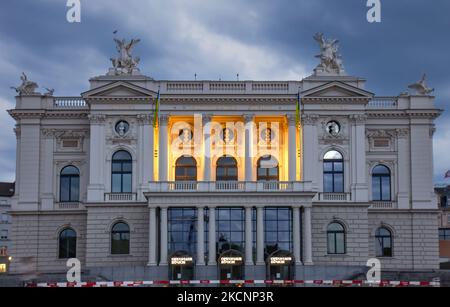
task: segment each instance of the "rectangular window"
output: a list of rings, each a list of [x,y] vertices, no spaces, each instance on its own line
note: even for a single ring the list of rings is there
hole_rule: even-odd
[[[444,241],[450,241],[450,229],[440,229],[439,232],[439,240]]]
[[[0,273],[6,273],[6,264],[2,263],[0,263]]]
[[[188,253],[191,257],[196,257],[197,235],[197,210],[194,208],[170,208],[168,211],[168,232],[169,255],[178,252],[183,252]]]
[[[265,208],[264,213],[264,221],[265,243],[265,255],[271,255],[276,252],[280,251],[289,252],[293,252],[293,239],[292,226],[293,222],[292,217],[292,212],[291,208]]]
[[[450,226],[450,213],[448,213],[447,216],[447,224],[449,224]]]
[[[3,213],[1,216],[1,222],[6,223],[9,221],[9,216],[7,214]]]

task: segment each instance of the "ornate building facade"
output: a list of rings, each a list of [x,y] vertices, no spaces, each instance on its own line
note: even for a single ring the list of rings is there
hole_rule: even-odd
[[[139,60],[131,57],[131,49],[138,41],[118,44],[121,54],[106,75],[92,78],[89,90],[76,97],[53,97],[53,90],[44,95],[35,92],[37,85],[23,76],[16,100],[16,108],[8,112],[17,122],[17,184],[12,206],[13,239],[11,272],[22,273],[24,260],[40,273],[61,273],[67,271],[66,260],[78,257],[85,272],[117,279],[292,279],[349,278],[365,272],[367,260],[380,258],[383,270],[432,270],[438,268],[438,213],[432,185],[434,119],[440,114],[424,81],[414,85],[415,93],[404,93],[395,97],[378,97],[364,89],[365,79],[346,75],[335,43],[317,35],[316,39],[321,45],[320,63],[311,76],[299,81],[162,81],[142,75],[137,67]]]

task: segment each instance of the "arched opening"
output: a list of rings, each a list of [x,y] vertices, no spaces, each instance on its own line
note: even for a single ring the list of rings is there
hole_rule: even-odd
[[[342,154],[337,151],[333,150],[326,153],[324,157],[324,170],[323,174],[324,180],[324,193],[344,193],[344,163]]]
[[[67,166],[61,170],[60,177],[60,202],[79,202],[80,175],[79,169],[73,166]]]
[[[65,259],[76,258],[76,246],[77,236],[75,231],[71,228],[67,228],[63,230],[62,230],[59,235],[59,258],[61,259]]]
[[[382,227],[378,228],[375,235],[376,242],[376,256],[379,257],[392,257],[392,234],[390,230],[385,227]]]
[[[193,280],[195,275],[195,265],[193,256],[189,253],[185,251],[178,251],[174,253],[169,257],[169,280],[181,280],[185,281],[189,280]]]
[[[346,252],[346,234],[344,226],[341,223],[337,222],[332,222],[332,223],[328,225],[327,232],[328,254],[332,255],[333,254],[345,254]]]
[[[116,255],[128,255],[130,252],[130,229],[127,223],[121,222],[117,222],[119,223],[114,224],[111,231],[111,254]]]
[[[112,190],[111,188],[112,193],[132,193],[132,159],[131,154],[126,151],[121,150],[115,153],[112,158]]]
[[[277,251],[268,256],[267,260],[268,271],[267,269],[268,275],[268,280],[294,280],[294,268],[295,262],[294,257],[291,252],[287,251]]]
[[[238,181],[238,170],[237,163],[236,159],[230,156],[224,156],[220,158],[219,158],[216,165],[216,181]]]
[[[219,257],[219,268],[220,272],[219,275],[221,280],[244,280],[244,260],[243,255],[241,252],[234,250],[229,250],[222,253]]]
[[[278,160],[274,157],[270,155],[268,155],[260,158],[257,163],[257,181],[279,181],[279,165]]]
[[[382,165],[378,165],[373,169],[372,174],[372,195],[373,201],[391,201],[391,173],[388,167]]]
[[[178,158],[176,162],[175,175],[175,180],[178,181],[193,181],[191,182],[197,181],[197,163],[195,159],[191,156],[183,156],[179,158]]]

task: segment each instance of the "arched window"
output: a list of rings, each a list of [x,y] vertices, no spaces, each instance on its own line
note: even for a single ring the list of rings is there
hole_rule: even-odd
[[[122,222],[118,222],[112,227],[111,236],[111,254],[116,255],[126,255],[130,253],[130,228],[126,223]]]
[[[181,157],[176,161],[175,178],[176,181],[197,181],[197,163],[196,161],[193,157],[189,156],[185,156]]]
[[[68,166],[63,168],[60,174],[60,202],[78,202],[79,200],[80,175],[79,171],[76,167],[72,166]]]
[[[118,151],[113,155],[112,162],[112,193],[132,193],[132,157],[128,152],[124,151]]]
[[[391,201],[391,174],[389,168],[383,165],[378,165],[373,169],[372,176],[372,193],[374,201]]]
[[[344,165],[343,158],[342,154],[338,152],[333,150],[326,153],[324,157],[324,193],[344,193]]]
[[[59,258],[62,259],[76,258],[76,244],[77,236],[75,231],[71,228],[67,228],[60,232],[59,237]]]
[[[268,155],[260,158],[257,163],[257,181],[279,181],[279,165],[277,159],[270,155]]]
[[[329,225],[327,229],[328,243],[328,254],[345,254],[346,252],[346,238],[345,229],[343,225],[337,222],[334,222]]]
[[[216,173],[216,181],[238,181],[238,174],[237,161],[233,157],[225,156],[220,158],[217,162]]]
[[[376,239],[376,256],[379,257],[392,257],[392,236],[391,231],[384,227],[381,227],[377,229],[375,237]]]

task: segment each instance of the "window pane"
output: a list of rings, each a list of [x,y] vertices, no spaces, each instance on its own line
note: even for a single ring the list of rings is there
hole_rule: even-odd
[[[385,201],[389,201],[391,200],[390,185],[390,177],[382,177],[382,199]]]
[[[324,162],[324,171],[327,172],[332,172],[333,170],[333,163],[331,162]]]
[[[335,244],[335,238],[334,234],[330,233],[328,235],[328,253],[330,254],[334,254],[336,253]]]
[[[374,176],[372,180],[372,197],[374,201],[380,201],[382,196],[380,191],[381,185],[380,186],[380,181],[379,177]]]
[[[339,254],[344,254],[345,252],[345,237],[343,233],[340,233],[336,234],[336,252]]]
[[[343,193],[343,184],[344,186],[343,178],[343,174],[335,174],[334,177],[335,182],[334,183],[334,192],[337,193]]]
[[[119,174],[112,174],[112,193],[120,193],[122,192],[121,183],[122,176]]]
[[[60,182],[60,198],[61,202],[65,202],[70,201],[69,189],[70,187],[70,179],[67,177],[61,177]]]
[[[122,170],[122,164],[120,163],[112,163],[112,171],[115,172],[121,172]]]
[[[124,174],[123,177],[123,189],[122,193],[131,193],[132,191],[132,175],[130,174]]]
[[[131,162],[127,163],[129,162],[124,162],[122,165],[122,171],[125,172],[132,172],[132,164]]]
[[[324,174],[324,192],[327,193],[332,193],[333,191],[333,178],[332,174]]]
[[[71,181],[71,201],[79,201],[79,177],[73,177]]]

